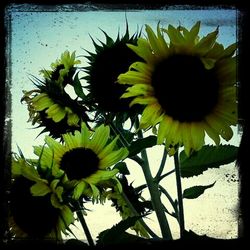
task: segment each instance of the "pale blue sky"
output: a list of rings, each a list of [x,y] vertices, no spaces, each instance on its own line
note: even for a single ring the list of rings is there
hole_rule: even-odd
[[[32,157],[33,153],[32,145],[43,144],[43,136],[36,137],[42,129],[34,129],[31,124],[27,123],[28,113],[26,105],[19,102],[22,96],[22,90],[30,90],[35,88],[29,78],[29,74],[37,76],[40,69],[49,67],[65,50],[76,51],[76,55],[86,55],[85,49],[90,51],[94,50],[89,34],[95,39],[105,40],[104,36],[99,28],[103,29],[110,36],[115,40],[119,29],[121,36],[125,30],[125,11],[116,11],[108,10],[75,12],[48,12],[42,11],[38,12],[30,11],[29,6],[26,11],[21,11],[17,8],[10,9],[8,16],[11,27],[9,31],[10,61],[11,77],[12,111],[11,115],[12,123],[12,150],[17,152],[16,143],[21,149],[26,157]],[[221,170],[216,169],[207,171],[206,175],[200,177],[184,180],[184,186],[197,185],[201,184],[206,185],[216,180],[218,184],[200,198],[194,201],[185,201],[187,222],[187,226],[192,230],[198,229],[198,233],[208,234],[213,237],[221,237],[228,238],[237,236],[237,215],[238,193],[238,182],[229,182],[225,175],[234,176],[237,180],[237,171],[232,163],[230,167],[224,165]],[[159,20],[162,26],[170,24],[175,25],[181,24],[189,28],[197,21],[201,20],[201,30],[200,35],[202,36],[212,31],[219,25],[220,34],[217,40],[227,46],[236,41],[236,24],[237,14],[236,10],[227,10],[215,9],[213,10],[144,10],[138,11],[130,10],[126,11],[130,34],[132,34],[142,27],[144,33],[144,24],[149,24],[155,29]],[[118,222],[119,218],[114,216],[110,219],[104,220],[100,213],[107,213],[107,217],[112,213],[109,206],[105,212],[101,206],[99,213],[101,219],[91,226],[94,235],[110,226],[114,222]],[[152,166],[160,163],[162,147],[158,146],[149,152]],[[141,183],[142,179],[135,180],[134,176],[141,176],[138,166],[131,166],[131,180],[135,181],[135,185]],[[235,134],[230,144],[239,145],[240,137],[234,128]],[[81,56],[82,65],[86,67],[86,60]],[[174,180],[170,180],[166,185],[174,185]],[[94,211],[88,218],[96,218]],[[171,159],[166,165],[172,165]],[[191,211],[198,210],[196,215]],[[156,225],[151,225],[157,229]]]

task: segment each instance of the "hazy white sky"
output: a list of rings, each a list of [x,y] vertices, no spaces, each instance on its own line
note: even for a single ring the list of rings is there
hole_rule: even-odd
[[[11,115],[12,123],[12,150],[17,152],[16,143],[20,147],[26,157],[33,157],[33,145],[43,144],[43,136],[36,137],[42,129],[34,129],[31,124],[27,123],[28,113],[26,105],[19,102],[22,96],[22,90],[30,90],[35,88],[29,78],[29,74],[37,76],[40,69],[47,68],[66,50],[75,51],[77,56],[86,55],[85,49],[90,51],[94,50],[89,34],[95,39],[104,40],[104,36],[99,28],[103,29],[110,36],[115,40],[119,29],[121,36],[125,30],[125,10],[113,11],[109,9],[96,11],[84,11],[80,12],[72,6],[74,11],[65,12],[61,11],[54,12],[38,11],[31,10],[28,4],[27,9],[11,8],[7,14],[10,26],[9,35],[9,50],[11,77],[12,111]],[[208,170],[201,176],[187,179],[183,179],[183,188],[198,185],[207,185],[217,181],[214,187],[206,191],[204,195],[194,200],[184,200],[184,205],[186,221],[186,227],[200,234],[206,234],[212,237],[225,238],[237,238],[237,231],[238,191],[239,185],[237,171],[234,164],[216,169]],[[143,33],[145,24],[152,25],[154,30],[160,20],[162,26],[170,24],[176,25],[180,23],[189,28],[197,21],[201,19],[201,36],[211,32],[219,25],[219,33],[218,41],[226,46],[236,41],[236,20],[237,14],[236,10],[212,9],[214,10],[127,10],[126,14],[131,35],[142,27]],[[86,219],[95,238],[100,231],[110,227],[121,218],[115,213],[115,209],[108,205],[104,206],[99,205],[93,207],[89,204],[93,212],[89,212]],[[137,178],[143,174],[138,166],[128,159],[128,164],[131,175],[130,180],[134,182],[134,186],[143,183],[143,178]],[[159,166],[163,147],[157,146],[149,150],[151,166]],[[172,195],[176,196],[175,185],[175,179],[172,175],[164,183]],[[236,145],[240,143],[240,138],[235,127],[235,134],[230,143]],[[153,215],[149,220],[152,227],[159,233],[159,229],[155,222],[156,220]],[[178,227],[174,220],[170,219],[175,235],[178,238]],[[166,162],[166,172],[173,168],[172,159]],[[86,60],[81,56],[82,66],[86,66]]]

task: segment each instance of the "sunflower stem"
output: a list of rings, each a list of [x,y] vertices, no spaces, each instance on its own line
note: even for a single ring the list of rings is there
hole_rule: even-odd
[[[157,217],[163,238],[169,240],[173,240],[172,235],[166,215],[164,209],[164,207],[161,201],[160,197],[159,186],[156,180],[152,176],[150,168],[147,154],[146,149],[141,150],[141,154],[143,161],[141,165],[144,175],[145,179],[147,183],[151,198],[152,205]],[[138,136],[139,138],[143,138],[142,130],[138,130]],[[136,122],[137,129],[139,126],[139,121],[137,117]]]
[[[110,124],[110,126],[111,128],[116,135],[119,135],[119,139],[123,146],[127,148],[129,147],[129,144],[126,139],[123,135],[116,127],[113,123],[112,121]]]
[[[182,189],[181,181],[180,166],[179,162],[178,149],[174,155],[175,171],[176,178],[177,190],[178,201],[179,211],[179,217],[180,233],[180,237],[182,238],[184,234],[185,229],[184,218],[183,200]]]
[[[128,148],[129,146],[129,144],[120,131],[114,126],[113,122],[111,122],[110,125],[111,128],[116,135],[119,135],[119,139],[121,143],[122,143],[124,147]],[[152,237],[158,237],[147,225],[143,220],[144,219],[139,219],[139,220],[142,225],[146,230]],[[137,216],[139,215],[133,206],[134,205],[130,202],[125,194],[126,193],[122,193],[123,198],[125,199],[132,212]],[[144,161],[142,159],[137,156],[134,156],[133,159],[139,164],[140,164]]]
[[[167,151],[165,147],[164,148],[163,155],[159,169],[155,177],[156,180],[159,180],[163,171],[166,161],[167,157]]]
[[[159,185],[161,191],[167,198],[171,204],[175,212],[175,216],[174,216],[177,220],[179,219],[178,216],[178,209],[176,204],[170,195],[164,187],[160,185],[160,187]]]
[[[81,224],[86,236],[88,242],[90,246],[95,246],[95,245],[90,232],[86,222],[83,215],[82,211],[79,205],[78,204],[76,212]]]
[[[172,169],[172,170],[162,175],[157,179],[158,183],[163,179],[169,175],[175,172],[175,169]]]
[[[172,236],[170,228],[164,211],[163,206],[161,202],[160,195],[158,187],[158,183],[154,181],[154,179],[152,176],[150,169],[146,151],[144,148],[141,153],[143,160],[144,158],[144,164],[143,162],[142,168],[148,187],[150,193],[152,205],[156,214],[161,230],[163,238],[168,239],[172,239]]]

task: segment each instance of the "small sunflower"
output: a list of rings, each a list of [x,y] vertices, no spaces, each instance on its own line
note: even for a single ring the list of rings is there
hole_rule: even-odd
[[[88,115],[86,113],[88,109],[77,100],[74,100],[64,91],[65,83],[73,85],[73,78],[72,74],[68,74],[67,72],[75,72],[75,68],[73,68],[74,63],[79,62],[74,60],[74,53],[70,56],[68,51],[62,54],[61,61],[57,62],[59,68],[61,64],[65,66],[65,68],[58,71],[58,68],[53,64],[56,71],[44,71],[45,78],[43,82],[35,77],[36,82],[35,85],[39,88],[29,91],[23,91],[24,95],[21,100],[27,102],[29,113],[29,121],[33,124],[38,123],[40,127],[46,127],[42,132],[49,132],[49,134],[55,138],[60,138],[62,134],[73,131],[80,128],[81,121],[89,121]]]
[[[129,102],[132,100],[120,99],[121,96],[124,92],[127,86],[119,85],[116,81],[118,75],[127,71],[130,64],[136,61],[141,61],[142,59],[133,51],[128,48],[126,44],[136,44],[137,39],[140,34],[136,33],[132,36],[129,36],[128,26],[127,24],[126,32],[124,36],[120,38],[118,33],[117,39],[115,41],[103,31],[106,39],[106,43],[101,42],[101,45],[99,45],[91,38],[93,42],[95,49],[95,53],[88,52],[90,55],[85,57],[89,60],[89,66],[85,68],[87,75],[85,78],[88,84],[87,88],[90,93],[90,98],[94,104],[97,104],[98,110],[101,110],[103,112],[111,112],[116,114],[120,112],[131,111],[129,107]]]
[[[204,144],[205,131],[214,141],[218,145],[220,142],[220,136],[226,140],[230,140],[233,134],[231,125],[237,125],[236,80],[236,57],[234,56],[237,44],[233,44],[226,48],[217,42],[218,28],[204,37],[200,39],[198,35],[200,27],[200,22],[198,22],[189,30],[183,27],[176,28],[171,25],[166,29],[160,29],[159,23],[157,27],[157,34],[155,34],[149,25],[145,25],[148,39],[139,38],[137,45],[127,45],[131,49],[144,59],[146,62],[136,62],[131,65],[129,71],[119,76],[117,81],[121,84],[132,84],[123,95],[122,98],[134,98],[129,106],[136,104],[142,104],[146,105],[140,121],[140,128],[146,129],[152,126],[157,129],[155,125],[159,124],[158,135],[158,144],[165,143],[167,150],[176,146],[184,146],[185,153],[189,156],[192,151],[198,151]],[[163,34],[167,34],[169,38],[169,44],[164,38]]]
[[[62,239],[62,232],[66,234],[69,229],[69,225],[73,223],[74,219],[72,211],[67,205],[63,203],[62,197],[63,191],[63,187],[59,185],[59,179],[53,179],[50,183],[48,180],[41,177],[36,168],[23,158],[14,157],[12,165],[12,173],[13,179],[10,191],[10,228],[16,238],[20,238],[43,239],[47,238],[58,239]]]
[[[67,83],[71,82],[71,80],[76,71],[76,67],[75,66],[76,64],[80,64],[81,62],[80,60],[76,60],[74,51],[71,55],[69,51],[65,51],[65,52],[61,54],[61,58],[56,60],[56,62],[52,63],[51,66],[51,70],[45,70],[47,69],[40,70],[40,72],[46,80],[47,79],[51,79],[51,80],[56,82],[57,84],[62,86],[66,86]]]
[[[111,166],[119,161],[124,159],[128,154],[128,150],[125,148],[114,150],[118,137],[118,136],[108,144],[107,143],[109,139],[110,131],[108,126],[100,125],[93,133],[89,131],[85,123],[82,123],[81,132],[77,131],[74,133],[68,133],[63,135],[64,144],[61,144],[50,137],[46,136],[45,140],[48,146],[49,147],[34,147],[35,154],[40,155],[41,153],[41,165],[47,165],[52,163],[53,161],[52,170],[53,175],[59,175],[63,171],[65,174],[65,178],[64,182],[70,187],[74,187],[73,196],[74,199],[78,199],[81,195],[85,195],[97,199],[100,193],[98,189],[98,183],[115,177],[119,170],[117,169],[110,169]]]

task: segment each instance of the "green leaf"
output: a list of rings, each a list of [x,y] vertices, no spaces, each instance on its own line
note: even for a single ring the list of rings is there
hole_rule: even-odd
[[[197,198],[204,193],[205,190],[214,186],[215,182],[214,183],[206,186],[195,186],[185,189],[183,193],[183,198],[189,199],[193,199]]]
[[[126,233],[125,231],[131,227],[135,225],[136,221],[142,217],[140,216],[135,216],[133,217],[129,217],[126,219],[121,221],[117,224],[115,225],[111,228],[103,231],[97,236],[98,240],[97,241],[97,245],[108,245],[132,242],[132,241],[143,240],[143,239],[137,236]]]
[[[79,75],[79,72],[75,75],[73,85],[75,92],[77,95],[78,96],[84,100],[86,97],[86,96],[83,91],[83,89],[79,80],[78,73]]]
[[[125,175],[129,175],[130,173],[125,162],[121,162],[117,163],[114,167],[114,169],[118,169],[121,174]]]
[[[181,177],[190,177],[197,176],[201,174],[205,171],[210,168],[218,168],[223,165],[228,164],[236,160],[237,158],[238,151],[238,147],[231,145],[222,145],[216,146],[210,145],[206,145],[202,147],[202,149],[194,153],[189,157],[188,158],[183,150],[180,154],[180,159]]]
[[[128,149],[129,149],[129,157],[135,156],[136,155],[142,151],[143,149],[151,147],[155,145],[156,145],[157,141],[157,137],[152,135],[142,139],[137,139],[137,140],[132,142]]]

